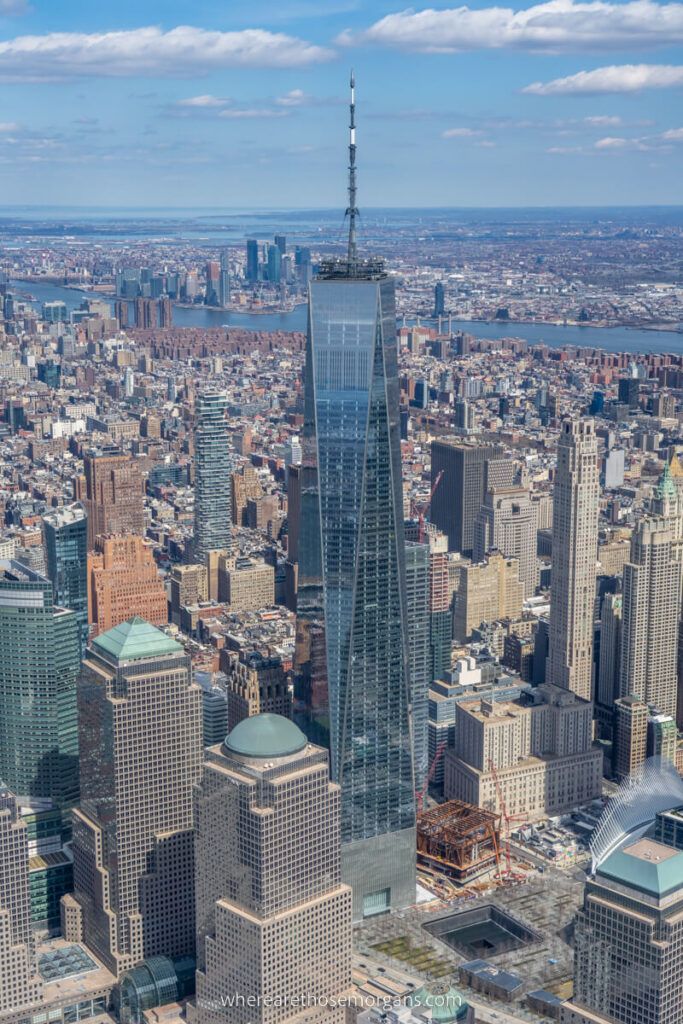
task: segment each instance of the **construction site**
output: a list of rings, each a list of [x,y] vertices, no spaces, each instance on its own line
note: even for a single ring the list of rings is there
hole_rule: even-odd
[[[427,875],[443,875],[456,882],[462,884],[479,877],[495,867],[500,872],[500,826],[501,816],[457,800],[452,800],[419,814],[417,824],[417,858],[419,869]]]

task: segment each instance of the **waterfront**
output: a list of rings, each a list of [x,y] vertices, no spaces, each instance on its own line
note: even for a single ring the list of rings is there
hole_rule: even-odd
[[[506,337],[523,338],[531,344],[544,344],[554,348],[570,345],[591,348],[601,348],[607,351],[636,353],[657,352],[683,353],[683,333],[675,331],[660,331],[623,327],[562,326],[538,323],[491,323],[453,319],[451,325],[453,331],[465,331],[478,338],[496,339]],[[173,311],[174,325],[180,327],[214,328],[223,326],[258,331],[306,331],[306,304],[300,304],[291,312],[254,313],[226,311],[199,306],[189,307],[175,305]],[[11,281],[11,285],[16,291],[31,294],[38,303],[63,300],[69,311],[77,309],[85,298],[108,298],[97,293],[44,282]]]

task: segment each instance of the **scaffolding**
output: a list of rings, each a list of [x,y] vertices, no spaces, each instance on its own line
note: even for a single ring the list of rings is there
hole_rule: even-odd
[[[464,883],[498,864],[500,855],[500,815],[457,800],[452,800],[417,815],[417,854],[418,864],[437,869],[456,881]]]

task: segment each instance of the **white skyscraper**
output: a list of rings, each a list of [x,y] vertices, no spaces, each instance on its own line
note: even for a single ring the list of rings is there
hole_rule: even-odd
[[[597,444],[593,419],[563,421],[558,447],[558,458],[553,507],[552,579],[549,642],[548,681],[571,690],[582,698],[590,700],[592,696],[592,671],[599,491]]]

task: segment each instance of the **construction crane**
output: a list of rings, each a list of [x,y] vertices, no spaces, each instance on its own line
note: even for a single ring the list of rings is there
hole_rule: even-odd
[[[412,502],[411,513],[417,516],[418,524],[418,543],[424,543],[425,531],[425,521],[427,512],[430,510],[432,500],[437,489],[444,475],[444,471],[442,469],[437,475],[434,483],[431,488],[429,497],[422,507],[418,507],[416,503]]]
[[[506,872],[504,877],[508,880],[515,879],[517,876],[513,874],[511,867],[510,832],[511,823],[516,821],[519,822],[526,820],[526,815],[509,816],[499,778],[493,760],[489,758],[488,765],[493,777],[494,783],[501,812],[505,825],[505,842]]]
[[[418,812],[422,812],[425,807],[425,800],[429,786],[434,776],[436,770],[447,745],[447,740],[443,740],[438,746],[434,757],[429,768],[422,790],[416,791],[415,795],[417,800],[417,806]]]

